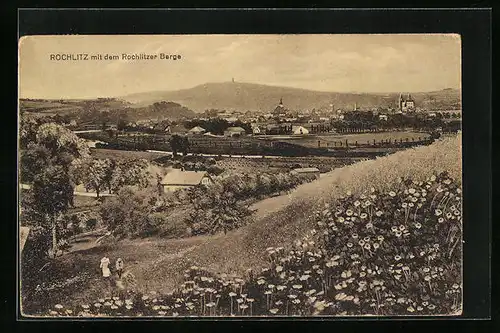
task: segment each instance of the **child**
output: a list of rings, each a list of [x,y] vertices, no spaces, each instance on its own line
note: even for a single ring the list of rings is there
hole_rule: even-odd
[[[118,258],[116,262],[116,270],[119,278],[121,278],[122,272],[123,272],[124,264],[122,259],[120,258]]]

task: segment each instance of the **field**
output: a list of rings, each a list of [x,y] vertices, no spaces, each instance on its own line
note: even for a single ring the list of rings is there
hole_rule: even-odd
[[[145,291],[169,292],[182,279],[184,270],[193,265],[205,267],[209,270],[224,273],[244,274],[247,269],[260,267],[266,264],[266,256],[262,256],[267,247],[288,246],[312,229],[311,214],[326,203],[337,200],[349,191],[358,195],[367,188],[385,191],[397,185],[400,178],[409,176],[416,181],[425,179],[435,173],[449,171],[451,177],[461,182],[461,136],[441,140],[429,146],[420,147],[396,153],[390,156],[362,162],[332,171],[316,181],[300,186],[290,194],[263,200],[253,205],[256,212],[252,222],[247,226],[228,233],[211,236],[194,237],[180,240],[168,240],[157,238],[130,240],[99,245],[83,251],[71,253],[60,258],[46,270],[58,280],[51,282],[60,286],[51,291],[49,303],[55,302],[75,305],[82,302],[91,302],[102,295],[102,286],[98,264],[100,258],[105,255],[113,260],[118,257],[123,258],[127,267],[136,277],[140,290]]]
[[[109,159],[122,160],[145,159],[149,161],[152,161],[160,157],[165,156],[165,154],[152,152],[140,151],[115,150],[115,149],[91,149],[92,156],[96,158],[104,159],[109,158]]]
[[[322,172],[328,172],[336,168],[342,167],[363,160],[360,158],[350,158],[322,157],[313,156],[309,157],[290,157],[258,159],[249,158],[225,157],[218,161],[216,164],[224,169],[236,172],[285,172],[295,168],[316,167]]]
[[[362,158],[348,158],[326,157],[312,156],[310,157],[295,157],[263,158],[220,157],[217,161],[217,165],[221,168],[235,172],[279,172],[288,171],[291,169],[299,167],[316,167],[322,172],[327,172],[333,169],[354,163],[363,160]],[[162,153],[149,152],[106,149],[92,149],[92,155],[97,158],[108,158],[120,160],[139,159],[145,159],[151,162],[155,161],[161,157],[168,156]]]
[[[77,111],[81,110],[81,106],[68,102],[62,103],[59,101],[52,100],[37,101],[25,100],[21,100],[20,103],[21,110],[28,112],[41,113],[48,115],[49,114],[55,114],[60,113]]]
[[[414,132],[373,132],[368,133],[364,133],[341,135],[313,135],[301,137],[296,137],[290,136],[277,139],[275,140],[301,145],[310,148],[318,148],[318,141],[320,141],[320,147],[337,147],[342,145],[345,146],[346,139],[349,146],[353,146],[357,144],[364,145],[373,145],[373,142],[378,143],[382,141],[400,142],[401,139],[404,143],[407,139],[410,142],[414,140],[419,141],[427,139],[430,135],[426,133]]]
[[[20,99],[20,107],[22,111],[33,113],[40,113],[65,114],[77,112],[82,110],[90,104],[93,104],[99,106],[101,110],[109,110],[129,105],[125,102],[120,100],[108,99],[90,99],[86,100],[82,99],[80,100],[76,99],[56,100],[40,100]]]

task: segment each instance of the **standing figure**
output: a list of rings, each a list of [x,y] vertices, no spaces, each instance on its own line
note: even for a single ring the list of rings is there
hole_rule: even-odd
[[[111,273],[109,268],[110,260],[105,256],[101,259],[100,263],[100,267],[102,270],[102,274],[104,278],[105,282],[106,280],[108,285],[109,289],[111,286],[110,277]]]
[[[119,257],[116,261],[116,269],[118,276],[118,278],[122,278],[121,277],[124,267],[124,263],[122,259],[120,258]]]

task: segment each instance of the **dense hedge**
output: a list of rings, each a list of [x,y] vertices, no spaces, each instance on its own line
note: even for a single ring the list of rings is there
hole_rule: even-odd
[[[214,233],[220,231],[228,232],[227,231],[241,226],[246,222],[245,217],[249,216],[251,212],[244,202],[248,200],[260,198],[290,190],[304,182],[316,179],[315,175],[298,176],[287,173],[268,174],[264,173],[262,174],[236,174],[217,180],[215,184],[200,188],[191,189],[187,191],[187,197],[190,203],[194,206],[194,210],[186,221],[194,234]]]

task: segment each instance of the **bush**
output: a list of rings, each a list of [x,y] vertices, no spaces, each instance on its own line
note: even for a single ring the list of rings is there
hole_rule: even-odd
[[[207,171],[209,174],[217,176],[223,173],[224,171],[224,169],[218,166],[214,165],[210,165],[207,169]]]
[[[174,216],[170,216],[162,212],[157,212],[149,215],[150,222],[158,231],[159,236],[167,238],[178,238],[185,237],[189,235],[186,224],[182,218],[178,218]]]
[[[241,226],[246,223],[245,218],[251,214],[250,210],[245,206],[244,201],[251,199],[278,193],[289,190],[306,181],[314,180],[316,177],[300,177],[286,173],[280,173],[276,174],[233,174],[226,177],[221,177],[215,184],[204,187],[182,191],[178,191],[180,197],[186,197],[183,201],[187,200],[192,204],[194,208],[186,222],[191,229],[193,235],[197,235],[207,233],[214,233],[220,231],[228,232],[227,231]]]
[[[227,189],[221,184],[214,184],[212,186],[192,189],[188,191],[189,200],[194,209],[190,214],[186,221],[193,235],[197,235],[205,233],[209,233],[226,232],[241,226],[245,223],[245,218],[251,214],[250,210],[241,202],[238,199],[231,190]]]
[[[124,237],[132,237],[152,235],[158,231],[157,219],[150,219],[150,214],[153,212],[152,207],[158,207],[162,204],[157,194],[151,191],[144,190],[142,191],[136,191],[127,187],[120,190],[117,196],[109,198],[100,206],[100,214],[105,224],[114,235]]]

